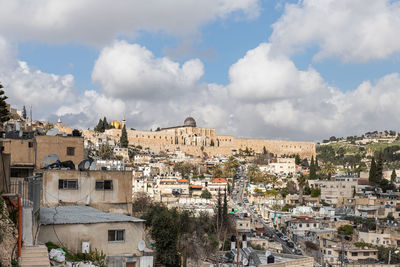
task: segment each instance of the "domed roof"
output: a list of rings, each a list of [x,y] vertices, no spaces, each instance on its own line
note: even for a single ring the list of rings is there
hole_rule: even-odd
[[[196,120],[195,122],[194,118],[190,117],[187,117],[184,121],[184,126],[187,127],[196,127]]]
[[[110,125],[116,129],[121,129],[122,127],[121,128],[121,123],[117,120],[115,120],[111,122]]]

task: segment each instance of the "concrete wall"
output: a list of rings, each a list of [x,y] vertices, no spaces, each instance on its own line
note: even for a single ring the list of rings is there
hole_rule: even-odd
[[[82,252],[82,242],[90,242],[90,249],[93,250],[95,249],[103,251],[108,256],[116,256],[141,255],[141,253],[138,249],[138,242],[145,239],[144,225],[143,222],[115,222],[111,223],[79,224],[75,224],[53,225],[41,225],[39,237],[39,241],[43,243],[50,241],[54,243],[65,247],[75,253]],[[125,230],[125,241],[117,242],[108,242],[108,230]],[[61,240],[62,244],[58,241]]]
[[[69,160],[73,161],[76,167],[85,158],[84,151],[84,137],[75,137],[69,136],[65,137],[61,136],[37,136],[35,137],[37,144],[37,168],[45,167],[42,163],[42,161],[47,155],[52,154],[58,154],[60,161],[65,161]],[[74,156],[67,155],[67,147],[75,147]]]
[[[4,152],[11,154],[11,165],[30,165],[34,166],[36,164],[35,168],[39,168],[46,167],[42,164],[42,160],[49,154],[57,154],[62,162],[63,161],[72,160],[76,166],[84,159],[84,144],[83,146],[84,139],[81,137],[73,137],[69,136],[65,137],[61,136],[35,136],[35,139],[22,140],[18,139],[7,139],[3,140],[4,148]],[[75,147],[74,156],[67,156],[67,147]]]
[[[90,171],[84,172],[68,170],[70,171],[54,170],[45,170],[43,173],[43,188],[42,192],[41,205],[46,206],[52,206],[59,205],[59,203],[85,205],[89,195],[90,199],[90,206],[105,211],[121,212],[126,213],[131,213],[132,193],[132,173],[127,171],[126,172],[118,171]],[[60,179],[78,179],[78,189],[58,189]],[[112,190],[96,190],[95,185],[97,180],[112,180]]]
[[[19,164],[22,165],[33,165],[35,160],[34,141],[33,139],[26,140],[14,139],[4,139],[3,143],[4,147],[4,152],[10,154],[11,156],[11,165]],[[31,144],[31,147],[29,147],[29,144]]]

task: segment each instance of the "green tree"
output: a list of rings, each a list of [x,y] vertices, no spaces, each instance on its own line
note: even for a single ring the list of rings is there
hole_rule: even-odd
[[[397,177],[395,169],[393,169],[391,176],[391,182],[394,183]]]
[[[222,215],[222,225],[225,225],[227,223],[228,217],[228,208],[227,197],[227,193],[225,189],[224,196],[223,204]]]
[[[352,236],[354,232],[354,228],[350,225],[343,225],[339,227],[338,227],[337,231],[339,235],[343,235],[351,237]]]
[[[206,199],[210,199],[212,198],[212,194],[206,189],[204,189],[201,194],[200,197]]]
[[[97,151],[97,156],[101,158],[102,160],[106,160],[114,158],[113,157],[113,152],[112,148],[108,145],[103,143]]]
[[[263,150],[263,154],[266,155],[267,153],[266,147],[264,145]]]
[[[315,180],[317,178],[316,175],[316,167],[314,162],[314,158],[312,155],[310,166],[309,168],[310,172],[309,179],[311,180]]]
[[[0,122],[3,123],[9,120],[10,120],[10,115],[9,110],[8,110],[6,101],[8,98],[8,97],[4,95],[4,90],[1,89],[4,88],[2,84],[0,84]]]
[[[291,180],[287,182],[286,186],[288,194],[291,194],[292,195],[297,193],[298,192],[296,184],[294,181]]]
[[[379,152],[377,157],[376,166],[376,179],[375,177],[376,184],[378,184],[382,181],[383,177],[383,153]]]
[[[177,266],[179,261],[178,260],[178,243],[179,227],[176,221],[176,214],[168,210],[168,208],[161,206],[155,206],[143,217],[146,221],[146,226],[150,227],[150,233],[156,244],[156,253],[157,260],[166,265],[167,266]]]
[[[102,129],[103,131],[101,132],[105,132],[104,131],[111,128],[110,124],[108,123],[106,117],[104,117],[103,122]]]
[[[25,105],[23,107],[22,116],[25,121],[27,118],[27,113]]]
[[[321,171],[321,172],[324,176],[326,178],[329,180],[331,177],[331,175],[335,173],[335,167],[332,162],[327,162],[322,166]]]
[[[300,165],[301,163],[301,159],[299,154],[296,154],[295,157],[295,163],[296,165]]]
[[[374,157],[372,157],[370,170],[369,173],[369,184],[372,186],[376,186],[377,182],[376,177],[377,179],[377,170],[376,163]]]
[[[101,119],[99,119],[99,121],[95,128],[94,127],[94,131],[99,132],[104,132],[103,127],[103,120]]]
[[[126,148],[127,148],[129,144],[126,128],[126,127],[124,124],[121,135],[120,140],[121,147]]]
[[[321,189],[319,188],[314,188],[312,189],[311,190],[311,197],[319,197],[321,194]]]

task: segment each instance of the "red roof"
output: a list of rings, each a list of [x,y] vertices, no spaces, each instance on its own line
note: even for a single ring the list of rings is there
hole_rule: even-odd
[[[227,180],[223,178],[214,178],[216,179],[212,179],[211,182],[214,183],[227,183]]]
[[[186,179],[178,179],[177,182],[190,182]]]
[[[369,185],[369,180],[367,179],[358,179],[357,183],[358,181],[358,185]]]
[[[176,181],[170,180],[160,180],[160,183],[173,183]]]
[[[191,185],[191,189],[192,188],[202,189],[202,186],[200,185]]]

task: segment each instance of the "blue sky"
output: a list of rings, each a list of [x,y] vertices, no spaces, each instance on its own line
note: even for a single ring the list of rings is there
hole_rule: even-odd
[[[206,1],[201,2],[173,0],[168,4],[154,0],[148,4],[138,1],[125,5],[124,1],[117,1],[113,4],[101,0],[93,10],[88,9],[91,0],[83,0],[72,4],[59,1],[45,1],[39,5],[23,6],[23,0],[1,5],[5,15],[0,20],[0,52],[17,51],[15,58],[9,59],[0,71],[0,78],[9,88],[10,102],[17,106],[34,103],[39,119],[52,120],[61,117],[69,124],[78,127],[92,127],[100,115],[118,119],[123,116],[136,128],[148,129],[160,125],[179,123],[187,115],[195,116],[203,127],[214,127],[221,133],[245,136],[309,140],[316,140],[335,135],[351,135],[370,130],[396,129],[398,120],[391,100],[396,98],[400,90],[398,81],[400,25],[396,25],[400,12],[399,1],[375,0],[320,0],[284,1],[280,0]],[[21,16],[8,18],[17,9]],[[47,92],[52,96],[45,100],[39,99]],[[17,61],[27,64],[16,68]],[[42,11],[42,16],[28,16]],[[106,14],[107,20],[101,19]]]
[[[297,1],[278,1],[266,0],[260,2],[262,10],[259,17],[252,19],[244,19],[237,15],[223,20],[218,20],[201,27],[200,33],[193,37],[180,37],[172,36],[162,32],[157,33],[141,31],[136,38],[128,38],[129,42],[137,43],[146,47],[158,57],[171,56],[168,51],[173,50],[187,39],[191,43],[193,51],[182,57],[172,57],[177,61],[182,62],[187,59],[200,57],[205,66],[205,73],[202,80],[209,83],[229,84],[228,68],[249,50],[255,48],[259,43],[268,41],[272,31],[271,25],[278,20],[284,10],[284,3],[293,3]],[[95,61],[99,54],[99,48],[85,45],[75,44],[51,45],[36,41],[34,42],[23,42],[18,44],[19,59],[28,62],[31,66],[47,72],[62,75],[71,73],[75,78],[77,87],[81,90],[93,88],[97,90],[98,86],[91,82],[91,74]],[[344,91],[355,89],[362,81],[367,79],[376,80],[388,73],[395,72],[400,68],[399,56],[383,60],[377,60],[362,64],[348,62],[344,63],[337,59],[332,59],[314,62],[312,58],[316,50],[311,48],[291,58],[299,69],[307,69],[310,65],[317,69],[326,81]]]

